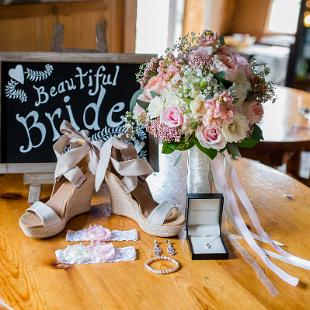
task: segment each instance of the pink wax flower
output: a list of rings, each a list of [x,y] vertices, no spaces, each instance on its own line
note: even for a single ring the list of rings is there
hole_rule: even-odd
[[[161,119],[163,123],[169,127],[173,127],[171,128],[182,126],[184,119],[182,114],[178,106],[168,106],[163,112],[161,116]]]
[[[204,47],[202,46],[198,46],[200,47],[196,48],[189,53],[188,57],[188,61],[191,66],[196,68],[201,67],[207,64],[212,54],[213,50],[211,46]]]
[[[155,137],[157,137],[162,140],[164,141],[173,142],[180,142],[181,136],[181,132],[179,127],[174,127],[172,128],[160,122],[159,117],[155,119],[150,121],[150,122],[146,127],[147,132],[148,132]]]
[[[201,126],[196,130],[196,136],[199,142],[203,147],[216,149],[218,150],[223,149],[226,145],[226,141],[222,135],[219,129]]]
[[[111,236],[111,232],[110,230],[105,228],[100,225],[92,225],[86,229],[88,233],[89,239],[90,240],[96,240],[105,241],[109,240]]]
[[[249,120],[249,124],[259,123],[262,120],[264,112],[263,107],[261,103],[257,101],[250,101],[252,102],[247,102],[245,103],[243,108],[248,120]]]

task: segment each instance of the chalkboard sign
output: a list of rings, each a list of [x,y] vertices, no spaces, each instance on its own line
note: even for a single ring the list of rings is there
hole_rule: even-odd
[[[76,129],[88,129],[92,140],[105,140],[125,131],[124,120],[124,114],[128,110],[131,97],[140,86],[135,79],[135,74],[138,70],[141,63],[145,62],[150,56],[143,55],[110,54],[48,53],[1,53],[1,163],[48,163],[56,161],[52,146],[60,135],[59,129],[61,122],[65,119],[71,122]],[[140,157],[146,157],[148,150],[148,139],[142,131],[136,138],[135,144]]]

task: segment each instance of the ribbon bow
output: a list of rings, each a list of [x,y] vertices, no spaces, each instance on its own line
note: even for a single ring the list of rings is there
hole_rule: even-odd
[[[58,140],[54,145],[54,151],[57,158],[57,163],[55,171],[55,178],[58,179],[63,176],[76,186],[79,187],[84,182],[86,178],[83,172],[77,165],[85,156],[89,155],[88,167],[91,173],[95,176],[97,167],[99,155],[99,152],[102,142],[92,142],[88,135],[88,131],[84,130],[79,131],[74,128],[69,122],[64,120],[61,125],[60,130],[63,135]],[[68,151],[64,153],[65,148],[69,146],[71,147]]]
[[[124,190],[128,193],[132,191],[137,187],[138,183],[138,177],[145,177],[153,172],[152,168],[149,164],[146,159],[142,158],[138,158],[137,152],[135,148],[132,144],[123,142],[119,138],[113,137],[106,141],[102,146],[100,152],[100,157],[98,165],[96,174],[95,187],[96,191],[98,191],[105,178],[107,170],[109,166],[110,162],[119,175],[123,177],[120,184]],[[115,149],[119,151],[122,157],[121,161],[118,160],[116,154],[112,154]]]

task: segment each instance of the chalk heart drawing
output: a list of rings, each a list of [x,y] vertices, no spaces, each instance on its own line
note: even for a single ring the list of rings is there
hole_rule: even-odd
[[[13,68],[9,70],[9,76],[22,84],[24,84],[24,75],[23,66],[21,65],[17,65],[13,70]]]

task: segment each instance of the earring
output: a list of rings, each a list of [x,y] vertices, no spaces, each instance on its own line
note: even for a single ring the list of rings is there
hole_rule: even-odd
[[[169,240],[167,240],[167,251],[169,255],[174,255],[176,254],[176,250],[175,249]]]
[[[162,252],[162,250],[160,246],[159,245],[157,240],[154,240],[154,254],[156,257],[161,256]]]

